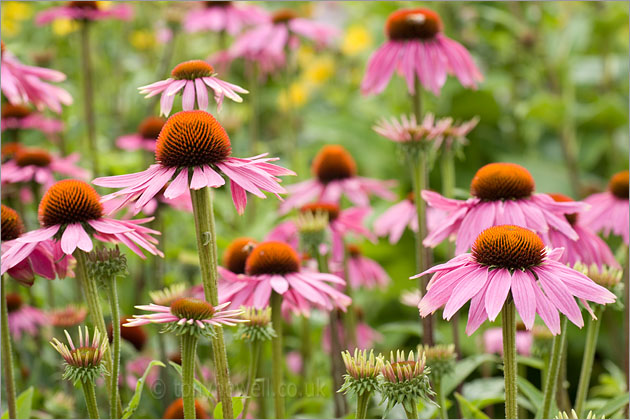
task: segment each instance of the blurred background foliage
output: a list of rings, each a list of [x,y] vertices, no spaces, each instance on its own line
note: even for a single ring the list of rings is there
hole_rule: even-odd
[[[303,14],[337,25],[342,31],[333,48],[319,50],[304,42],[295,53],[295,73],[272,76],[255,92],[261,108],[260,150],[284,158],[281,139],[287,135],[287,112],[293,113],[301,157],[300,180],[311,176],[306,167],[322,144],[340,143],[355,156],[361,176],[398,180],[400,198],[410,192],[409,178],[395,144],[379,137],[371,128],[377,119],[411,112],[411,104],[403,80],[395,76],[383,95],[364,97],[358,91],[368,57],[384,40],[383,24],[389,13],[401,7],[419,6],[434,9],[442,16],[446,35],[462,43],[471,52],[485,79],[477,90],[466,90],[449,78],[439,98],[425,91],[422,98],[424,110],[459,120],[481,117],[456,161],[458,196],[467,197],[470,180],[480,165],[504,160],[521,164],[532,172],[539,192],[560,192],[579,198],[605,188],[609,176],[628,167],[629,16],[627,2],[263,2],[268,10],[291,7]],[[153,157],[118,150],[113,143],[118,136],[135,131],[141,119],[158,113],[157,106],[137,93],[137,87],[165,78],[175,64],[185,60],[205,58],[218,51],[224,41],[214,33],[175,34],[172,58],[163,37],[173,25],[168,21],[188,10],[187,2],[132,2],[136,13],[132,22],[103,21],[93,25],[93,58],[95,67],[97,127],[101,159],[107,173],[116,174],[144,170]],[[33,16],[59,2],[2,2],[2,40],[23,62],[57,69],[69,75],[64,84],[76,101],[62,113],[68,128],[64,135],[68,150],[79,150],[84,135],[78,29],[74,22],[59,20],[50,26],[36,27]],[[413,236],[408,232],[396,246],[381,240],[376,244],[362,243],[364,253],[382,264],[394,280],[388,290],[357,293],[356,299],[366,310],[366,321],[386,336],[376,349],[384,351],[398,347],[414,348],[419,341],[417,309],[399,304],[400,293],[415,287],[408,277],[415,272]],[[121,283],[123,313],[132,314],[134,304],[149,301],[145,290],[180,281],[199,283],[192,215],[168,210],[162,222],[165,253],[163,279],[146,278],[148,264],[131,255],[131,280]],[[236,216],[227,192],[217,192],[220,251],[235,237],[247,235],[261,240],[277,220],[275,199],[250,201],[256,215]],[[32,366],[30,375],[22,376],[22,385],[39,384],[38,395],[50,397],[37,405],[51,412],[50,404],[67,405],[66,400],[40,385],[52,385],[50,375],[60,376],[57,362],[48,349],[40,356],[40,343],[25,341],[15,344],[26,366]],[[608,371],[601,389],[610,391],[611,368],[604,370],[603,357],[619,364],[622,348],[621,313],[606,311],[593,377]],[[251,94],[240,104],[226,103],[218,118],[231,136],[235,156],[247,155]],[[572,325],[569,334],[569,366],[580,366],[584,336]],[[330,400],[304,399],[292,412],[332,415]],[[248,351],[232,340],[230,348],[233,371],[236,377],[244,375]],[[249,89],[250,83],[241,64],[237,63],[219,77]],[[74,283],[55,284],[56,304],[71,300]],[[480,332],[462,342],[466,354],[480,351]],[[45,302],[50,299],[41,281],[30,291],[36,301]],[[285,342],[293,351],[300,348],[299,322]],[[438,342],[451,342],[450,327],[440,322]],[[318,343],[325,317],[314,318],[313,343]],[[154,400],[152,408],[143,403],[139,415],[156,416],[160,401]],[[431,173],[430,187],[440,190],[439,169],[436,162]],[[391,204],[375,200],[373,216],[380,214]],[[568,371],[572,391],[577,382],[578,368]],[[23,141],[41,145],[41,138],[33,132]],[[437,248],[436,261],[445,258],[445,248]],[[326,364],[326,357],[319,353],[315,363]],[[202,346],[202,359],[208,355],[208,344]]]

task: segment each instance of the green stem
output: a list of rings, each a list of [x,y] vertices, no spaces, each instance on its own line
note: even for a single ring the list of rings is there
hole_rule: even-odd
[[[594,312],[597,319],[590,319],[587,328],[587,333],[580,375],[575,403],[575,409],[578,415],[581,417],[588,391],[591,377],[593,362],[595,354],[603,310],[603,305],[597,305]]]
[[[112,419],[121,417],[123,412],[119,410],[117,402],[119,395],[119,391],[118,382],[120,366],[120,346],[121,334],[119,302],[117,289],[116,278],[112,278],[110,281],[110,296],[109,296],[112,321],[112,366],[110,382],[110,415]]]
[[[82,382],[82,386],[85,400],[88,411],[89,418],[94,419],[99,419],[99,415],[97,403],[95,390],[93,382],[89,380]]]
[[[195,402],[194,377],[196,354],[197,338],[194,334],[183,334],[181,337],[181,351],[182,373],[182,392],[184,416],[185,419],[196,419]]]
[[[504,368],[505,390],[505,419],[518,419],[517,395],[518,393],[517,386],[517,379],[516,342],[516,319],[514,302],[510,299],[504,303],[502,314],[503,348],[504,352]]]
[[[276,419],[280,419],[285,418],[284,396],[282,390],[284,366],[284,359],[282,350],[283,344],[283,324],[281,308],[282,300],[282,296],[276,292],[272,290],[271,301],[271,309],[272,325],[277,335],[272,339],[272,386],[274,398]]]
[[[312,351],[311,334],[311,327],[309,318],[305,316],[301,316],[301,330],[302,338],[301,347],[302,367],[302,371],[300,372],[301,388],[306,396],[308,379],[310,375],[310,368]]]
[[[355,419],[367,419],[367,413],[371,396],[371,392],[365,391],[361,394],[357,395],[357,405]]]
[[[354,301],[353,299],[352,302],[343,315],[344,323],[344,329],[347,349],[351,351],[357,346],[357,322]],[[342,241],[344,248],[343,263],[344,277],[346,280],[345,294],[351,298],[352,298],[353,294],[352,288],[349,277],[348,262],[349,264],[349,253],[344,240]]]
[[[448,413],[446,405],[446,396],[443,390],[443,382],[440,374],[435,374],[434,383],[436,395],[437,402],[439,406],[440,414],[440,419],[448,419]]]
[[[15,419],[17,415],[16,393],[15,384],[12,348],[8,322],[8,313],[6,295],[5,277],[3,274],[0,280],[1,294],[1,332],[2,364],[4,368],[4,376],[3,381],[5,384],[9,417],[11,419]]]
[[[561,357],[566,340],[567,318],[561,315],[562,318],[561,333],[553,338],[553,342],[549,370],[547,374],[544,389],[542,407],[542,418],[549,418],[551,407],[556,391],[556,385],[559,373]]]
[[[412,407],[411,411],[409,411],[403,406],[404,409],[407,417],[409,419],[418,419],[419,415],[418,417],[417,405],[416,401],[413,401],[411,407],[412,405]]]
[[[218,261],[215,224],[211,191],[208,187],[197,190],[190,189],[192,201],[202,281],[206,300],[214,306],[219,305],[218,292],[218,274],[217,269]],[[222,327],[215,327],[215,334],[212,340],[217,386],[219,399],[222,403],[224,419],[230,419],[234,418],[231,394],[231,385],[229,375],[229,368],[223,331]]]
[[[246,419],[250,403],[253,398],[252,392],[254,383],[255,383],[256,379],[261,350],[262,344],[260,341],[256,340],[257,341],[252,342],[251,349],[251,357],[249,370],[248,375],[246,398],[245,401],[243,411],[241,418]]]
[[[84,89],[84,95],[83,100],[85,119],[87,131],[88,150],[92,163],[93,176],[97,176],[100,172],[98,150],[96,142],[95,117],[94,114],[94,101],[92,71],[90,37],[90,22],[86,20],[82,20],[80,25],[81,47],[81,62],[84,81],[83,85]]]

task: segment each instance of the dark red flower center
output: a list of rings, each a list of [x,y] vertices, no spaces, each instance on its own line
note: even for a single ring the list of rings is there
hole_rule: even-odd
[[[320,213],[324,213],[328,215],[328,221],[331,222],[337,219],[339,215],[340,211],[339,206],[333,203],[316,202],[316,203],[307,204],[301,207],[300,210],[301,213],[309,213],[313,214]]]
[[[206,1],[205,3],[205,7],[209,8],[220,7],[226,7],[230,5],[231,5],[232,1]]]
[[[164,413],[163,418],[166,419],[184,419],[183,400],[181,397],[169,405]],[[208,416],[199,402],[195,399],[195,411],[197,419],[204,419],[208,418]]]
[[[484,166],[478,170],[471,183],[470,191],[472,195],[483,200],[492,201],[527,198],[532,194],[535,188],[535,183],[532,176],[526,169],[519,165],[511,163],[492,163]]]
[[[272,22],[275,24],[284,23],[288,23],[289,21],[298,17],[298,14],[294,11],[290,9],[283,9],[276,11],[272,16]]]
[[[404,9],[393,12],[388,18],[386,24],[386,33],[389,39],[394,40],[412,40],[417,39],[426,40],[434,38],[436,34],[442,31],[442,21],[438,14],[430,10],[422,8],[416,8],[412,9]]]
[[[15,142],[8,142],[4,144],[3,143],[1,150],[2,161],[4,162],[7,160],[11,159],[22,147],[21,143]]]
[[[30,115],[31,111],[29,107],[19,104],[14,104],[6,103],[2,105],[1,114],[2,118],[14,118],[21,119],[29,115]]]
[[[547,194],[551,197],[557,202],[570,202],[574,201],[573,199],[565,195],[557,193],[550,193],[552,194]],[[570,214],[565,214],[565,216],[568,222],[572,225],[576,223],[578,215],[577,213],[574,213]]]
[[[75,8],[86,9],[96,10],[100,8],[97,1],[70,1],[69,3],[69,7]]]
[[[171,116],[164,125],[157,140],[156,147],[156,160],[166,167],[191,167],[218,163],[229,157],[231,153],[231,143],[226,131],[212,115],[202,110],[195,110],[191,111],[181,111]]]
[[[18,310],[22,307],[23,303],[23,301],[21,297],[18,293],[8,293],[6,296],[7,308],[8,312],[13,312]]]
[[[121,337],[132,345],[138,351],[142,351],[146,343],[148,338],[146,333],[141,326],[129,327],[123,327],[124,324],[133,320],[134,318],[130,317],[121,319],[119,327],[121,332]],[[112,336],[111,325],[110,323],[108,330],[108,334],[111,342]]]
[[[614,175],[611,179],[609,183],[609,189],[612,194],[621,199],[629,199],[629,171],[625,170]]]
[[[165,122],[164,118],[154,117],[147,117],[142,121],[138,127],[137,131],[142,138],[149,139],[157,139],[163,126],[164,126]]]
[[[214,74],[214,70],[213,66],[202,60],[190,60],[179,64],[172,70],[171,74],[175,79],[182,80],[193,80],[199,78],[212,76]]]
[[[52,159],[51,155],[47,151],[43,149],[35,148],[31,148],[27,149],[19,149],[15,155],[15,159],[17,164],[22,167],[29,166],[47,167],[51,163]]]
[[[350,256],[350,257],[355,258],[359,257],[362,255],[359,246],[358,246],[354,244],[351,244],[347,246],[348,252]]]
[[[204,300],[193,298],[184,297],[176,300],[170,305],[170,312],[174,315],[180,318],[199,320],[211,319],[215,312],[214,307],[208,302]]]
[[[245,270],[246,260],[256,245],[258,244],[254,239],[247,237],[241,237],[243,238],[238,238],[231,242],[225,251],[223,257],[223,265],[230,271],[237,274],[244,274]]]
[[[80,223],[101,218],[103,214],[103,207],[100,201],[100,197],[96,191],[89,185],[83,181],[75,180],[62,180],[53,185],[44,195],[39,206],[39,217],[41,222],[45,227],[75,223]]]
[[[543,261],[546,253],[544,244],[540,237],[531,230],[516,226],[510,225],[501,225],[488,228],[479,235],[472,246],[472,254],[476,261],[480,264],[488,266],[512,269],[524,269],[538,265]]]
[[[12,240],[18,238],[22,234],[24,230],[24,226],[22,221],[16,211],[4,205],[1,205],[1,231],[0,233],[2,241],[7,241]]]
[[[325,184],[335,180],[339,180],[349,178],[355,176],[357,171],[356,164],[354,160],[348,151],[340,145],[327,145],[322,148],[316,156],[312,164],[312,172],[318,177],[319,181]]]
[[[279,242],[264,242],[255,247],[249,256],[246,262],[246,273],[249,275],[278,274],[279,275],[298,272],[300,271],[300,260],[298,254],[292,247],[285,243]]]

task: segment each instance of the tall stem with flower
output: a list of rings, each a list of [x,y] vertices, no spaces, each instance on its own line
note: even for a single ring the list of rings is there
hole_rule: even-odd
[[[518,415],[517,394],[518,394],[517,383],[518,370],[516,356],[516,321],[515,306],[512,299],[508,298],[503,307],[502,316],[503,344],[504,371],[505,389],[505,419],[517,419]]]

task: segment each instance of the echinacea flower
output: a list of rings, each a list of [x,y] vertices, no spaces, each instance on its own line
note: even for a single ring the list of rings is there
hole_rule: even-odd
[[[535,182],[528,170],[514,163],[490,163],[479,169],[472,180],[470,190],[472,197],[465,201],[446,198],[432,191],[422,191],[422,196],[430,206],[448,212],[437,228],[431,230],[422,243],[426,246],[434,247],[451,235],[456,236],[456,254],[461,254],[468,250],[477,236],[485,229],[495,225],[512,224],[530,229],[541,235],[545,235],[552,227],[572,240],[578,240],[578,235],[564,216],[582,211],[588,206],[581,202],[556,202],[547,194],[534,193]]]
[[[33,336],[37,334],[39,327],[48,324],[48,319],[43,311],[37,309],[24,303],[22,297],[17,293],[8,293],[6,296],[8,315],[8,320],[9,330],[12,336],[15,340],[19,340],[23,333]]]
[[[156,141],[165,122],[164,119],[157,117],[147,117],[139,125],[136,133],[122,136],[116,140],[116,146],[121,149],[129,151],[144,150],[151,152],[155,152]]]
[[[331,310],[336,307],[344,310],[351,302],[350,298],[333,287],[329,283],[336,285],[346,285],[342,279],[332,274],[315,272],[302,268],[298,254],[290,245],[280,242],[263,242],[255,247],[251,252],[246,261],[245,274],[239,275],[226,270],[222,272],[223,280],[219,285],[219,295],[222,302],[231,301],[232,307],[246,306],[261,309],[269,305],[272,291],[282,295],[283,303],[295,313],[309,315],[311,304],[326,310]]]
[[[64,130],[64,125],[63,121],[52,118],[48,118],[38,112],[34,112],[29,108],[21,104],[16,104],[6,103],[2,105],[1,116],[1,131],[12,130],[37,130],[46,134],[56,133]]]
[[[84,334],[80,326],[79,329],[79,338],[78,345],[75,347],[71,337],[67,330],[64,330],[69,346],[61,342],[54,337],[50,343],[56,351],[60,353],[64,359],[66,366],[63,378],[74,383],[79,381],[84,382],[92,382],[98,377],[105,375],[107,372],[103,359],[105,353],[108,349],[107,337],[103,337],[96,328],[93,332],[93,338],[90,343],[90,335],[87,325]]]
[[[85,21],[92,21],[109,19],[130,20],[133,15],[133,10],[130,5],[122,3],[116,4],[109,7],[103,7],[103,3],[108,3],[110,2],[88,1],[68,1],[64,6],[54,7],[48,9],[38,14],[35,21],[38,25],[42,25],[50,23],[58,19],[71,19]]]
[[[93,239],[100,241],[117,243],[122,242],[141,258],[145,258],[140,247],[154,255],[164,256],[156,247],[157,240],[150,235],[161,233],[140,225],[152,219],[118,220],[104,217],[101,199],[97,192],[85,182],[76,180],[65,180],[55,183],[44,195],[39,206],[39,218],[42,227],[27,233],[7,243],[2,255],[1,274],[21,263],[28,258],[33,258],[34,250],[51,240],[55,245],[59,245],[62,252],[60,258],[72,254],[77,248],[89,253],[93,248]],[[33,263],[39,267],[40,260]]]
[[[232,273],[237,274],[244,274],[245,272],[246,261],[248,256],[258,243],[255,239],[248,237],[239,237],[230,242],[223,255],[222,264],[219,268],[220,275],[222,270],[228,270]]]
[[[88,171],[75,165],[80,159],[79,154],[75,153],[65,157],[61,157],[40,148],[21,148],[12,159],[2,165],[1,181],[2,185],[20,183],[35,183],[40,185],[45,189],[50,188],[55,182],[55,175],[58,174],[67,177],[83,179],[88,177]]]
[[[496,328],[490,328],[483,332],[483,338],[484,348],[486,353],[503,355],[503,335],[502,328],[498,327]],[[519,355],[526,356],[530,356],[532,352],[532,348],[534,340],[534,336],[531,331],[527,331],[521,323],[517,323],[516,340],[516,350]]]
[[[243,102],[238,93],[246,94],[248,91],[238,86],[219,79],[216,75],[213,66],[202,60],[191,60],[179,64],[173,68],[170,78],[138,88],[141,94],[146,94],[145,99],[161,94],[160,107],[160,115],[168,116],[171,112],[176,94],[183,89],[182,98],[182,109],[189,112],[195,108],[195,100],[197,103],[197,109],[205,111],[208,107],[208,87],[214,91],[214,98],[217,104],[217,109],[220,110],[224,97],[231,99],[236,102]]]
[[[70,105],[73,101],[71,95],[64,89],[46,82],[60,82],[66,80],[66,75],[58,71],[23,64],[9,51],[5,50],[4,42],[1,42],[1,48],[0,85],[2,92],[10,103],[17,104],[32,103],[37,109],[41,110],[46,106],[55,112],[61,113],[61,104]]]
[[[122,189],[104,197],[104,200],[110,200],[120,196],[124,198],[118,208],[131,201],[137,200],[134,207],[134,214],[140,212],[153,197],[175,176],[162,195],[169,199],[174,199],[188,193],[190,189],[200,189],[204,187],[218,188],[226,183],[220,173],[229,177],[233,202],[239,214],[243,213],[247,202],[246,191],[265,199],[265,194],[261,190],[269,191],[278,197],[286,190],[279,185],[280,179],[276,176],[295,175],[292,171],[270,163],[277,158],[264,158],[263,155],[245,159],[231,157],[232,150],[230,140],[225,130],[213,116],[205,111],[195,110],[176,113],[168,119],[161,131],[156,144],[156,163],[143,172],[95,179],[93,183],[99,186]],[[110,207],[110,212],[117,209]]]
[[[365,350],[355,349],[353,354],[346,350],[342,353],[342,357],[346,370],[346,374],[344,374],[344,383],[338,392],[346,393],[351,392],[359,396],[365,393],[369,394],[379,389],[378,377],[381,372],[384,363],[382,355],[374,356],[374,350]]]
[[[625,170],[616,174],[609,180],[608,191],[591,195],[583,201],[591,205],[591,208],[581,216],[581,220],[584,225],[590,227],[593,231],[602,233],[607,236],[612,233],[621,237],[626,245],[630,244],[630,232],[629,187],[629,171]]]
[[[488,228],[479,235],[472,246],[472,252],[459,255],[448,262],[434,267],[413,277],[417,278],[426,274],[435,273],[427,287],[427,292],[418,306],[422,318],[444,306],[443,318],[449,320],[466,302],[471,301],[466,332],[469,336],[487,319],[494,322],[510,295],[527,330],[532,330],[537,313],[553,334],[560,333],[559,311],[578,327],[582,327],[584,323],[580,310],[574,298],[578,297],[588,309],[587,300],[604,305],[616,301],[615,295],[595,283],[583,274],[558,261],[563,249],[547,250],[541,238],[534,232],[526,228],[510,225],[501,225]]]
[[[69,270],[69,258],[63,258],[63,253],[59,245],[51,240],[42,241],[34,247],[26,252],[19,262],[5,269],[5,254],[15,241],[23,235],[24,231],[24,226],[22,220],[14,210],[7,206],[1,205],[2,268],[2,275],[6,272],[13,278],[28,286],[33,284],[35,274],[53,281],[56,276],[63,278],[73,273]]]
[[[434,393],[431,388],[428,375],[430,369],[426,367],[426,362],[424,354],[418,354],[414,356],[414,352],[410,351],[407,358],[405,352],[398,350],[395,355],[391,351],[390,359],[386,359],[382,365],[381,372],[384,380],[381,385],[381,391],[384,401],[387,400],[387,410],[391,409],[399,402],[408,414],[416,411],[415,407],[420,400],[430,402],[430,398]]]
[[[610,266],[593,264],[587,265],[583,263],[576,263],[573,267],[574,269],[583,273],[597,284],[606,288],[612,291],[614,291],[620,283],[623,275],[623,270],[618,266]]]
[[[224,303],[214,307],[209,302],[200,299],[184,297],[176,300],[168,306],[163,306],[154,304],[134,306],[139,309],[151,312],[150,314],[140,315],[134,315],[132,320],[128,320],[123,327],[136,327],[148,324],[164,324],[163,332],[173,332],[178,335],[185,334],[210,337],[215,334],[213,327],[222,325],[233,326],[246,321],[239,316],[244,312],[240,309],[234,310],[224,310],[231,302]]]
[[[170,404],[164,412],[163,419],[184,419],[183,398],[178,398]],[[195,400],[195,410],[197,419],[205,419],[209,418],[200,402],[197,400]]]
[[[317,201],[338,204],[344,194],[356,207],[369,207],[369,195],[375,195],[388,200],[393,200],[395,195],[388,189],[395,185],[395,181],[382,181],[358,176],[356,162],[347,150],[340,145],[327,145],[320,150],[313,161],[311,168],[315,178],[288,186],[289,197],[280,205],[280,212],[285,213],[294,208],[298,208],[312,201]]]
[[[572,240],[562,233],[552,227],[543,237],[549,238],[545,242],[549,244],[553,248],[564,248],[564,252],[559,260],[571,266],[579,262],[581,262],[587,265],[594,264],[601,266],[606,265],[617,267],[618,264],[608,245],[600,237],[587,227],[582,224],[582,214],[575,213],[564,215],[578,236],[578,240]],[[565,195],[559,194],[548,194],[557,202],[574,202],[571,198]]]
[[[395,10],[387,19],[385,30],[388,40],[370,56],[364,78],[361,84],[361,91],[365,94],[377,94],[383,91],[396,71],[405,78],[409,93],[415,94],[415,83],[417,79],[423,87],[431,91],[437,96],[445,82],[448,74],[455,75],[464,87],[475,88],[477,83],[484,79],[475,65],[468,51],[460,44],[444,35],[442,21],[438,14],[430,10],[421,8]]]
[[[64,328],[76,326],[82,323],[85,319],[87,315],[87,307],[71,304],[61,308],[53,309],[47,312],[47,316],[51,325],[57,327],[64,327]]]
[[[1,150],[1,154],[2,162],[3,163],[9,160],[14,157],[16,153],[24,147],[21,143],[17,142],[3,142]]]
[[[380,264],[374,260],[366,257],[362,255],[360,248],[356,245],[351,244],[347,246],[348,258],[348,276],[347,280],[353,288],[364,287],[370,289],[376,287],[385,288],[391,280],[388,274]]]
[[[265,10],[255,5],[245,5],[239,2],[225,1],[206,1],[201,3],[201,7],[191,10],[185,17],[183,21],[183,26],[186,32],[191,33],[203,31],[220,32],[225,32],[231,35],[235,35],[241,32],[244,27],[263,23],[268,20],[268,15]]]
[[[426,365],[431,369],[430,374],[430,378],[442,378],[446,375],[451,374],[455,367],[455,362],[457,357],[454,344],[450,344],[446,345],[442,344],[437,344],[432,346],[428,345],[419,345],[417,350],[418,354],[422,354],[426,361]]]

